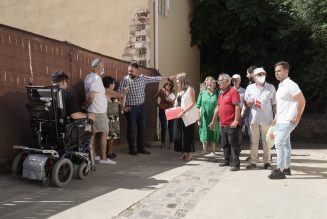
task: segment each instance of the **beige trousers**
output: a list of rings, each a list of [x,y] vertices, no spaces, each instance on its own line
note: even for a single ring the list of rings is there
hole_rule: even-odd
[[[269,144],[268,146],[266,139],[266,135],[270,126],[268,125],[263,125],[251,124],[250,126],[252,138],[251,151],[250,153],[251,157],[251,162],[254,164],[256,164],[258,160],[258,148],[259,144],[260,134],[261,132],[261,139],[263,146],[263,160],[264,164],[266,163],[270,163],[270,159],[271,155]]]

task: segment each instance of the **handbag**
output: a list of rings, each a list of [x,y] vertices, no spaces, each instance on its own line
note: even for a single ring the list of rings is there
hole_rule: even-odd
[[[275,144],[275,125],[271,125],[268,130],[266,136],[266,141],[268,145],[269,149],[270,148]],[[273,138],[272,136],[273,134]]]

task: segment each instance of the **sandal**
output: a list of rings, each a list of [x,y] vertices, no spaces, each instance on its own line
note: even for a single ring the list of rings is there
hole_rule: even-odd
[[[187,161],[191,161],[192,160],[192,156],[189,152],[186,157],[184,159]]]
[[[185,153],[181,153],[181,154],[178,158],[178,160],[184,160],[186,158],[187,154]]]
[[[164,149],[165,148],[165,144],[163,142],[160,147],[160,149]]]

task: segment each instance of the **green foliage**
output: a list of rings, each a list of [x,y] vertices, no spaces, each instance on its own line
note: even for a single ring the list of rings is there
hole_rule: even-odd
[[[303,89],[310,104],[309,110],[312,112],[327,112],[327,88],[326,84],[327,80],[327,1],[315,0],[291,0],[290,3],[294,12],[292,15],[300,22],[302,22],[311,33],[310,38],[314,43],[315,52],[312,58],[312,63],[304,69],[305,73],[301,75],[300,80],[306,85]]]
[[[298,82],[308,101],[306,112],[322,112],[327,109],[327,92],[325,87],[327,70],[326,65],[327,61],[326,47],[326,31],[327,21],[320,16],[327,17],[327,1],[307,0],[194,0],[195,9],[191,23],[192,45],[198,45],[201,51],[201,78],[203,79],[208,75],[216,76],[223,71],[230,74],[239,73],[244,79],[247,67],[253,65],[262,66],[268,71],[268,80],[277,85],[278,83],[274,76],[274,64],[280,60],[288,61],[292,67],[290,77]],[[307,75],[316,75],[313,78]]]

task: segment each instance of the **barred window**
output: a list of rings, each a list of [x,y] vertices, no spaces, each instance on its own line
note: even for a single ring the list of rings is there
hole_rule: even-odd
[[[169,8],[169,0],[158,0],[158,14],[163,16],[167,16],[168,15],[167,11]]]

